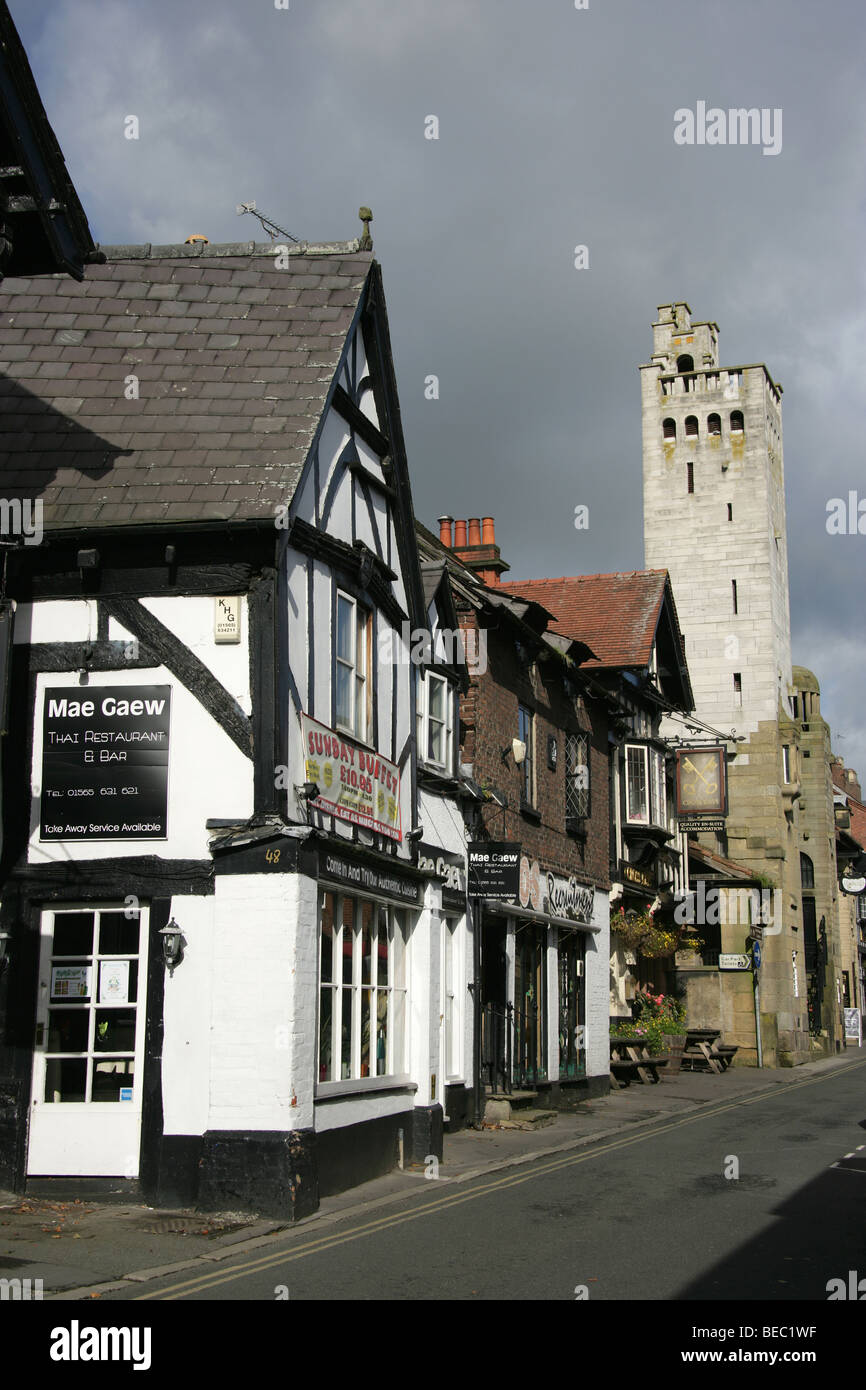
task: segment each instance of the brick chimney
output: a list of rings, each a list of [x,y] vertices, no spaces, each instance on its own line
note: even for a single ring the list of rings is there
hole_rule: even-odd
[[[452,517],[445,515],[438,519],[439,528],[440,532],[439,536],[440,542],[443,546],[450,549],[452,546],[452,535],[454,520]]]
[[[469,518],[467,538],[467,521],[456,520],[453,549],[456,556],[474,571],[482,583],[494,587],[499,583],[501,573],[511,568],[501,558],[500,551],[495,538],[495,524],[493,517]],[[440,538],[444,545],[442,522],[444,518],[440,520]]]

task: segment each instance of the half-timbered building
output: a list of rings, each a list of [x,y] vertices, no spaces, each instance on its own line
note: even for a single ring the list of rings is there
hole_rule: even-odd
[[[459,978],[441,934],[464,929],[465,889],[457,869],[460,815],[447,809],[456,756],[459,663],[424,634],[447,621],[446,596],[420,569],[380,271],[367,236],[348,243],[291,246],[191,244],[108,248],[85,282],[6,280],[0,344],[4,410],[0,420],[0,490],[39,509],[40,529],[5,556],[5,595],[15,604],[10,710],[3,762],[2,920],[7,966],[0,984],[0,1185],[58,1191],[88,1179],[168,1202],[304,1216],[325,1195],[417,1158],[441,1154],[443,1072],[454,1063],[439,992],[444,970]]]

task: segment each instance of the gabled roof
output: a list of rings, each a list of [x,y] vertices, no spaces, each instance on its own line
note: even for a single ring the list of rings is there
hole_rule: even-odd
[[[503,583],[499,586],[504,592],[540,603],[553,615],[552,626],[556,632],[585,642],[595,654],[584,663],[585,669],[624,668],[645,668],[649,662],[665,597],[667,570],[577,576]]]
[[[105,247],[106,263],[92,268],[80,286],[62,278],[6,280],[0,307],[0,496],[43,499],[45,530],[273,518],[276,507],[290,501],[317,430],[353,320],[359,312],[374,262],[357,241],[291,247],[286,268],[276,268],[274,243]]]
[[[37,275],[65,272],[80,281],[85,266],[98,257],[85,214],[67,170],[62,153],[49,122],[28,61],[5,0],[0,0],[0,223],[5,223],[8,245],[0,256],[0,275]]]

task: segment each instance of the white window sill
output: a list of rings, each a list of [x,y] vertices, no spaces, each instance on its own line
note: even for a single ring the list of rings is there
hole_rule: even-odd
[[[314,1091],[314,1100],[318,1101],[369,1093],[396,1090],[417,1090],[417,1083],[413,1082],[408,1074],[344,1080],[316,1084]]]

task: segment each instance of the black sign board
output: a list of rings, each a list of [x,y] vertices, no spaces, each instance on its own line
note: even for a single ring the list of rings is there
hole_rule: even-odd
[[[402,873],[396,868],[369,860],[351,859],[330,850],[319,852],[319,874],[321,878],[335,881],[360,893],[367,892],[417,906],[421,901],[423,880]]]
[[[519,843],[482,841],[468,844],[468,895],[473,898],[516,899],[519,891],[519,864],[521,847]]]
[[[41,815],[40,836],[42,840],[114,840],[165,839],[167,835],[167,791],[171,686],[121,686],[48,687],[44,692]]]

